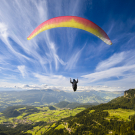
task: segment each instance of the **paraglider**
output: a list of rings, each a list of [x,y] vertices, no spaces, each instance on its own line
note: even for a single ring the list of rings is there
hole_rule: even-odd
[[[112,43],[108,36],[103,29],[102,29],[97,25],[91,21],[87,19],[81,17],[73,16],[59,16],[61,17],[56,17],[48,20],[39,25],[29,36],[27,39],[30,40],[37,35],[42,32],[49,29],[60,27],[69,27],[81,29],[91,33],[98,37],[107,44],[109,45],[113,44]]]
[[[99,38],[104,42],[109,45],[112,45],[112,43],[108,36],[103,29],[102,29],[97,25],[91,21],[87,19],[81,17],[73,16],[59,16],[61,17],[56,17],[48,20],[42,23],[36,28],[34,30],[27,38],[29,40],[30,40],[40,33],[46,30],[54,28],[63,27],[69,27],[81,29],[93,34]],[[73,82],[71,81],[71,77],[70,79],[70,83],[72,83],[72,88],[73,86],[74,93],[77,89],[77,88],[78,78],[77,81],[74,79],[73,78]]]
[[[74,79],[73,78],[73,83],[70,77],[70,83],[72,83],[72,87],[74,91],[74,93],[77,89],[77,88],[78,78],[77,81]]]

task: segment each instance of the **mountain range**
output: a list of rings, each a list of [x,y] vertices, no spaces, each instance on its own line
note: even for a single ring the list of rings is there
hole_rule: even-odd
[[[0,125],[0,134],[9,135],[33,135],[31,134],[37,135],[41,134],[46,135],[83,135],[81,134],[88,135],[134,135],[135,133],[135,89],[130,89],[123,92],[123,95],[113,99],[107,103],[102,103],[97,105],[77,103],[80,106],[73,109],[68,108],[68,107],[73,105],[73,107],[75,103],[68,102],[66,101],[62,101],[53,105],[39,107],[33,106],[28,106],[24,105],[14,106],[7,107],[5,110],[0,113],[1,124]]]
[[[72,102],[79,103],[104,103],[108,102],[113,99],[120,96],[124,95],[124,92],[122,91],[101,91],[90,90],[84,91],[79,91],[75,92],[71,91],[53,90],[49,89],[44,89],[46,90],[34,90],[16,91],[0,91],[0,111],[4,110],[6,107],[16,105],[31,105],[38,106],[53,105],[62,101]]]

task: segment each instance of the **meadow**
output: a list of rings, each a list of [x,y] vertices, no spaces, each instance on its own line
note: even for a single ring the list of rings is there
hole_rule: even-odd
[[[41,133],[44,133],[48,131],[53,127],[55,126],[55,122],[56,122],[61,119],[64,118],[72,116],[74,116],[78,113],[84,110],[85,109],[84,107],[80,107],[73,109],[58,109],[57,107],[57,110],[49,110],[48,107],[43,107],[42,110],[41,109],[40,107],[37,108],[41,110],[39,113],[32,114],[28,116],[27,115],[27,120],[32,122],[36,122],[43,121],[49,123],[45,126],[39,126],[35,127],[31,130],[28,130],[27,133],[31,133],[33,135],[41,135]],[[65,128],[66,126],[62,124],[60,125],[58,125],[58,127],[55,128],[58,129]],[[46,112],[43,111],[45,110]],[[52,123],[51,125],[49,124]]]
[[[46,106],[42,107],[35,107],[38,111],[33,112],[33,109],[31,108],[28,109],[27,107],[21,107],[13,110],[22,113],[16,117],[7,117],[2,114],[4,113],[0,113],[0,124],[9,125],[13,125],[10,127],[14,128],[18,126],[20,124],[29,124],[33,125],[33,129],[32,127],[31,129],[26,131],[22,131],[22,133],[29,133],[33,135],[39,135],[43,134],[47,132],[51,129],[54,128],[54,130],[66,129],[68,132],[69,133],[74,131],[75,130],[68,127],[69,123],[68,122],[60,121],[62,122],[58,123],[59,120],[70,117],[70,116],[74,116],[82,111],[86,109],[87,108],[82,107],[78,107],[73,109],[68,108],[59,108],[54,106],[48,107],[50,106]],[[119,109],[115,109],[103,110],[106,111],[110,114],[106,117],[104,117],[105,119],[109,121],[112,119],[116,119],[119,121],[131,121],[130,119],[135,113],[135,111],[132,109],[127,109],[117,108]],[[95,112],[95,110],[90,110],[89,113],[90,114]],[[42,123],[40,124],[35,124],[37,123]],[[81,125],[77,125],[75,126],[79,126]],[[53,110],[49,109],[52,108]],[[32,112],[29,111],[31,110]]]
[[[105,118],[109,120],[112,119],[116,119],[120,121],[131,121],[130,118],[131,116],[135,115],[135,111],[132,109],[125,109],[120,108],[116,109],[105,110],[103,111],[108,111],[109,115],[109,116]]]
[[[0,124],[4,124],[7,125],[11,124],[13,128],[17,126],[19,124],[34,124],[39,122],[43,122],[46,124],[37,125],[39,126],[34,126],[33,129],[27,131],[24,133],[31,133],[33,135],[41,135],[41,133],[44,133],[48,131],[53,127],[54,127],[56,123],[54,123],[64,118],[71,117],[69,116],[74,116],[85,109],[84,107],[78,107],[74,109],[66,108],[60,108],[56,107],[55,106],[56,110],[50,110],[49,107],[34,107],[37,108],[39,112],[29,113],[28,112],[26,108],[27,107],[21,107],[23,108],[19,108],[15,109],[15,111],[20,112],[22,112],[21,115],[20,115],[16,117],[10,117],[10,118],[3,116],[3,113],[0,113]],[[66,129],[67,125],[64,125],[62,124],[57,127],[56,128],[56,129],[60,129],[65,127]]]

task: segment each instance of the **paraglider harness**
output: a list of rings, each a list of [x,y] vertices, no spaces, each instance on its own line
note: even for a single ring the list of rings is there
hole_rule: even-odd
[[[70,83],[72,83],[72,85],[74,92],[78,89],[77,88],[78,78],[77,81],[74,79],[73,78],[73,83],[70,78]]]

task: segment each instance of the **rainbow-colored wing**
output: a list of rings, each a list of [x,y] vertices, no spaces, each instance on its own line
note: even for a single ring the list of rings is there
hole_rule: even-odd
[[[87,19],[75,16],[59,16],[61,17],[56,17],[48,20],[39,25],[29,36],[27,39],[29,40],[31,39],[41,32],[42,32],[49,29],[60,27],[71,27],[81,29],[89,32],[93,34],[98,37],[107,44],[109,45],[113,44],[112,43],[108,36],[103,29],[102,29],[97,25],[89,20],[87,20]]]

